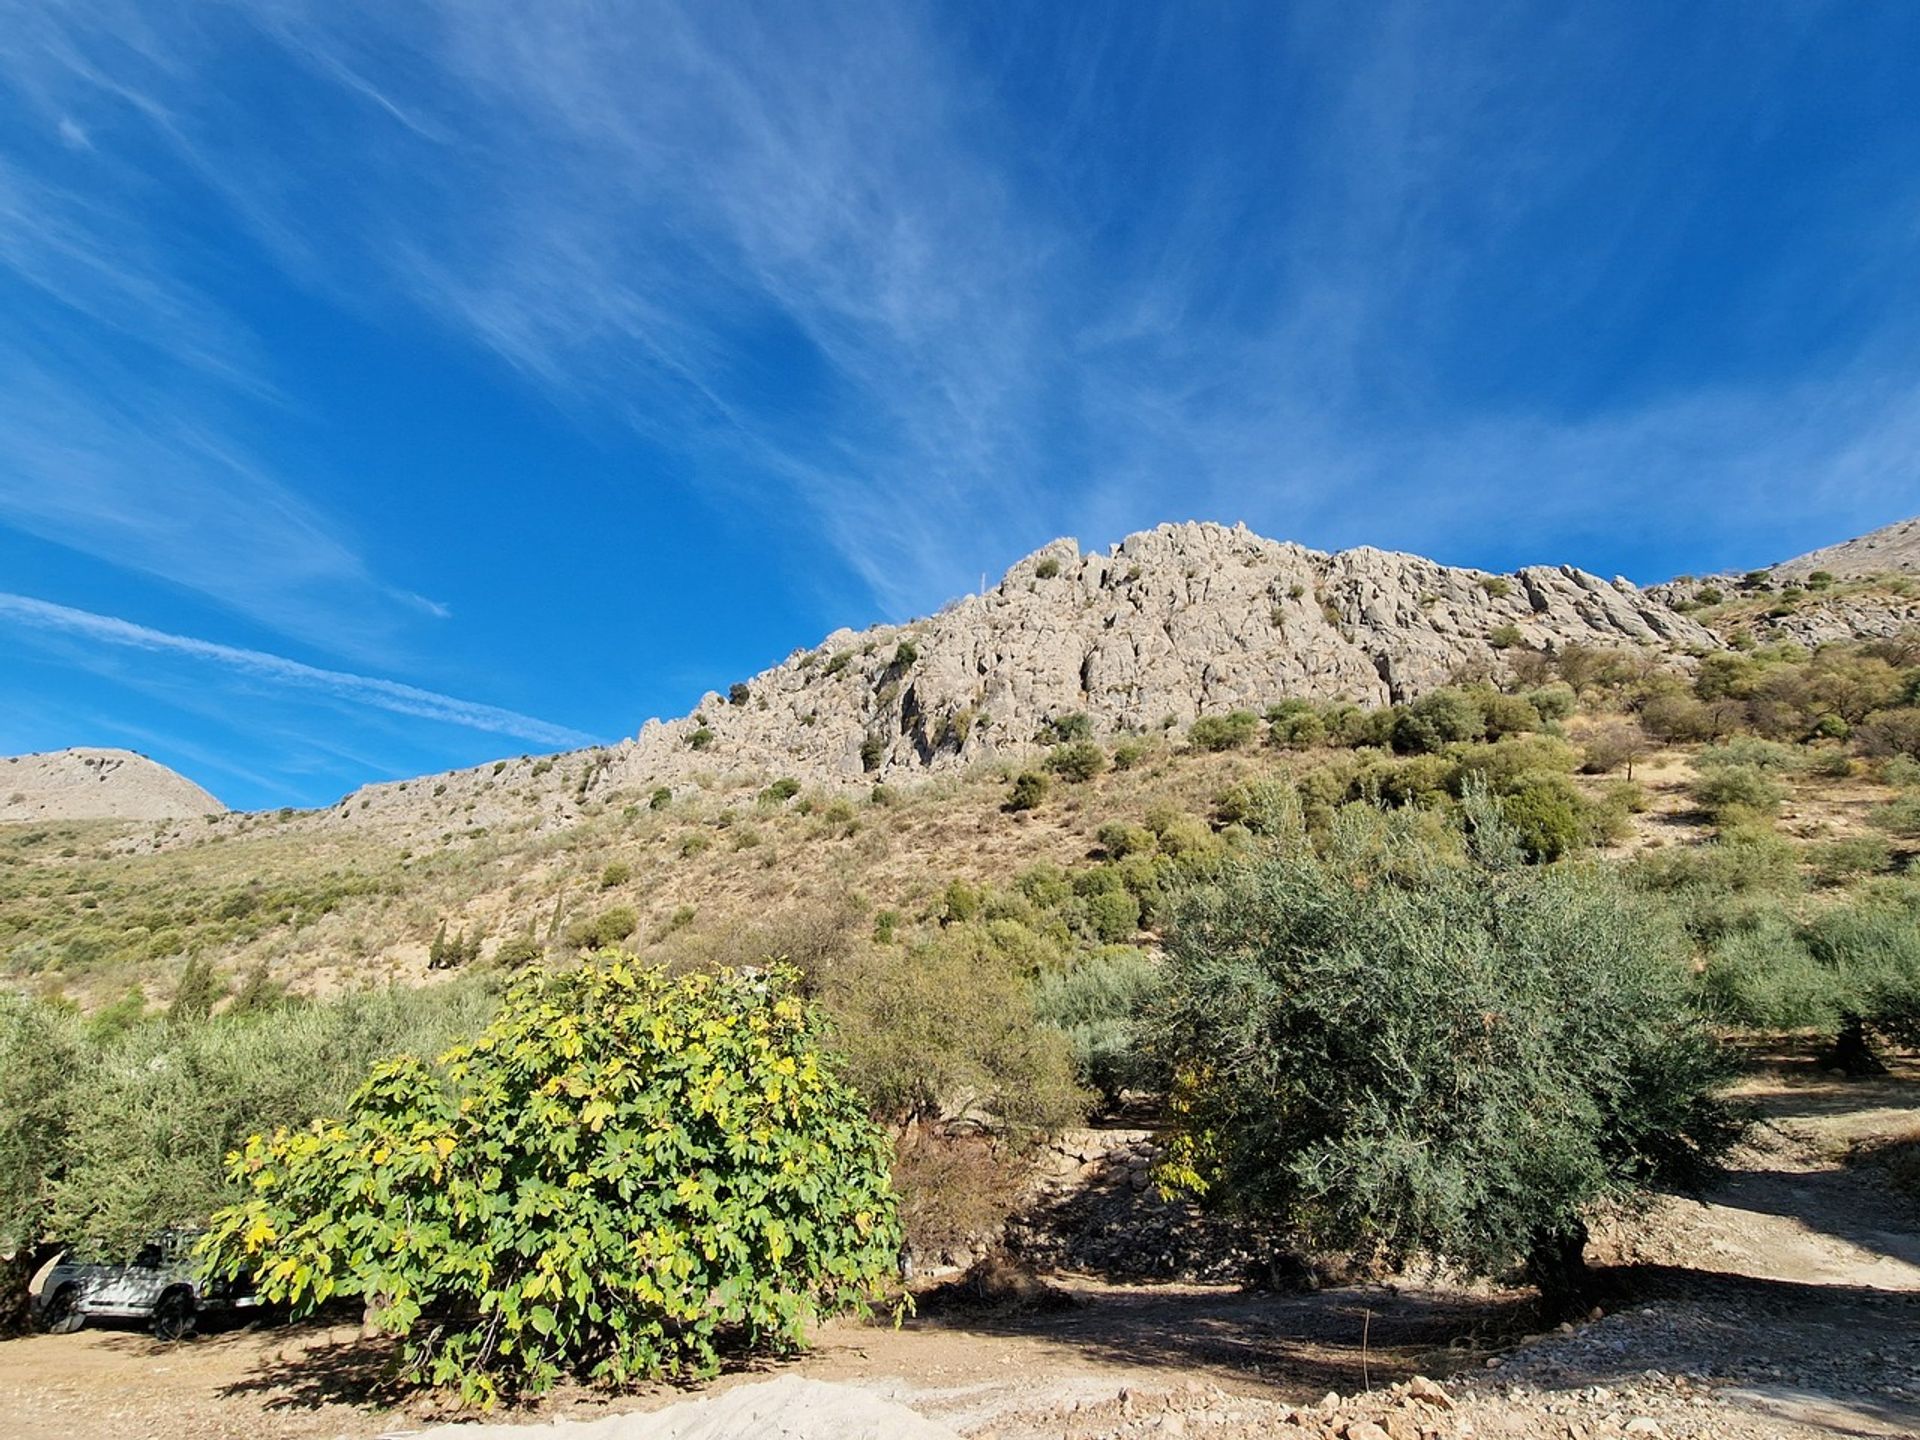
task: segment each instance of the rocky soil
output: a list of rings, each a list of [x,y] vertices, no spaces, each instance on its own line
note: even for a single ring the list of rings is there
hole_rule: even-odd
[[[0,822],[95,820],[161,821],[224,814],[227,807],[198,785],[157,762],[128,750],[76,748],[64,751],[0,758]]]

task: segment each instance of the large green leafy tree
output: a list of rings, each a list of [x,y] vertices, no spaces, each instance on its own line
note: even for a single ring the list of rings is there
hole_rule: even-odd
[[[1420,1252],[1486,1275],[1522,1264],[1558,1300],[1577,1287],[1585,1217],[1602,1202],[1629,1200],[1657,1181],[1696,1181],[1739,1130],[1717,1093],[1728,1062],[1688,1007],[1683,946],[1672,927],[1596,869],[1518,864],[1515,843],[1483,802],[1473,806],[1478,836],[1453,850],[1419,838],[1405,819],[1345,815],[1319,852],[1298,837],[1233,864],[1176,906],[1155,1041],[1173,1070],[1176,1128],[1164,1173],[1169,1182],[1292,1222],[1304,1243],[1401,1259]]]
[[[247,1198],[216,1215],[207,1250],[221,1270],[253,1273],[265,1296],[305,1309],[334,1296],[362,1296],[383,1328],[405,1337],[408,1375],[488,1404],[502,1391],[543,1389],[566,1372],[609,1384],[673,1372],[713,1370],[726,1343],[783,1350],[802,1343],[811,1316],[869,1306],[896,1270],[901,1238],[889,1178],[889,1143],[822,1053],[818,1020],[794,993],[789,972],[668,974],[607,953],[568,973],[532,975],[511,989],[497,1020],[476,1043],[449,1051],[437,1068],[407,1056],[377,1066],[339,1119],[249,1140],[234,1167]]]

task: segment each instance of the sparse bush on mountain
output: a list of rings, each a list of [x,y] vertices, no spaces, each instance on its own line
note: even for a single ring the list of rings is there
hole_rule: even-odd
[[[614,906],[590,916],[580,917],[567,927],[565,938],[568,945],[576,949],[594,949],[613,946],[632,935],[638,927],[638,915],[631,906]]]
[[[1092,741],[1094,734],[1093,725],[1090,717],[1085,712],[1071,712],[1047,718],[1041,726],[1038,738],[1042,744],[1053,745]]]
[[[1059,745],[1050,750],[1044,761],[1046,768],[1069,782],[1083,782],[1091,779],[1106,769],[1108,761],[1105,751],[1094,742],[1081,740]]]
[[[544,947],[530,934],[519,934],[504,938],[496,949],[493,959],[495,965],[504,969],[518,969],[538,962],[545,957]]]
[[[254,1276],[262,1294],[301,1313],[340,1295],[364,1298],[377,1325],[404,1340],[403,1373],[414,1381],[456,1389],[472,1404],[546,1388],[568,1375],[614,1387],[669,1374],[713,1374],[726,1351],[799,1349],[814,1317],[870,1309],[895,1272],[901,1237],[888,1174],[889,1146],[826,1055],[817,1018],[792,992],[789,972],[670,975],[616,956],[519,982],[487,1032],[434,1067],[407,1055],[375,1066],[336,1120],[249,1138],[232,1171],[243,1198],[216,1216],[207,1251],[217,1269]]]
[[[1010,812],[1028,811],[1036,808],[1044,802],[1049,792],[1048,778],[1044,772],[1028,770],[1020,773],[1015,777],[1005,807]]]
[[[1215,752],[1244,748],[1257,738],[1261,725],[1260,717],[1252,712],[1242,710],[1223,715],[1207,715],[1196,719],[1188,729],[1188,741],[1198,751]]]

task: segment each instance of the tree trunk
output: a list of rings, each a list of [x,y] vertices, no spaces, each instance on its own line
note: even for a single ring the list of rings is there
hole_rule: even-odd
[[[1539,1291],[1543,1309],[1550,1315],[1558,1316],[1570,1314],[1577,1310],[1586,1293],[1589,1276],[1584,1253],[1589,1231],[1583,1221],[1576,1219],[1563,1227],[1540,1227],[1534,1233],[1525,1268],[1527,1278]]]
[[[1886,1074],[1886,1067],[1873,1050],[1864,1018],[1850,1014],[1843,1018],[1842,1026],[1832,1046],[1822,1057],[1827,1068],[1840,1070],[1852,1078]]]

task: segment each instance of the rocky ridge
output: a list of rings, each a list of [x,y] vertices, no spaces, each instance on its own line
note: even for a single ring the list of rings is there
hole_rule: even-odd
[[[59,751],[0,759],[0,822],[85,820],[160,821],[226,813],[226,807],[206,790],[170,769],[135,752],[117,749],[75,748]]]
[[[1896,573],[1920,573],[1920,517],[1913,517],[1832,546],[1825,547],[1774,565],[1768,573],[1781,581],[1803,580],[1821,570],[1840,580],[1863,578]]]
[[[1053,720],[1082,713],[1103,737],[1185,725],[1202,715],[1263,708],[1287,696],[1373,705],[1413,698],[1462,674],[1501,674],[1509,648],[1591,644],[1669,654],[1712,650],[1722,643],[1710,630],[1623,579],[1605,580],[1570,566],[1533,566],[1502,576],[1367,547],[1330,554],[1213,523],[1182,523],[1133,535],[1107,550],[1083,554],[1072,539],[1057,540],[1015,564],[997,586],[912,623],[840,630],[724,694],[708,693],[689,717],[648,723],[622,744],[544,760],[530,756],[414,782],[369,787],[343,800],[335,817],[354,822],[436,814],[478,827],[526,813],[505,797],[540,791],[542,809],[555,821],[593,797],[689,784],[700,777],[791,777],[810,784],[862,785],[965,770],[979,763],[1029,756]]]

